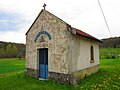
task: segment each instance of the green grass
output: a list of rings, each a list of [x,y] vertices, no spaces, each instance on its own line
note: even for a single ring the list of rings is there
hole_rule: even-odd
[[[25,59],[18,60],[18,58],[6,58],[8,59],[4,58],[2,59],[0,59],[0,74],[11,72],[13,72],[25,70]]]
[[[4,72],[4,73],[0,74],[0,90],[120,90],[120,59],[102,59],[101,62],[100,70],[99,72],[88,77],[87,77],[79,82],[78,85],[74,86],[74,87],[70,85],[64,85],[54,81],[49,80],[45,81],[40,81],[34,78],[30,77],[26,77],[24,71],[24,65],[25,61],[24,60],[20,61],[16,59],[0,59],[0,72]],[[7,64],[7,62],[12,63],[10,64],[14,66],[13,67],[17,67],[20,69],[14,69],[17,71],[12,70],[5,73],[5,72],[1,68],[2,62],[4,67],[4,68],[8,67],[6,64],[6,67],[4,66],[6,61]],[[21,66],[23,67],[21,70]],[[9,66],[11,67],[13,66]]]
[[[100,70],[99,72],[86,78],[83,80],[81,80],[78,87],[82,89],[86,89],[101,90],[120,90],[120,59],[102,59],[100,63],[101,63]]]
[[[120,48],[100,48],[100,58],[103,59],[107,59],[120,58]]]

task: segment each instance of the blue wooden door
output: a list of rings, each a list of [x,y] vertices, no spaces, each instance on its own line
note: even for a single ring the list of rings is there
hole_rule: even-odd
[[[39,49],[39,77],[44,79],[48,79],[48,49],[46,48],[42,49]]]

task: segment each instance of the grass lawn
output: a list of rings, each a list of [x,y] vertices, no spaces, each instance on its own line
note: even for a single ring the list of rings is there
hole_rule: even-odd
[[[120,48],[100,48],[100,58],[103,59],[107,59],[105,58],[110,59],[120,58]]]
[[[17,58],[2,58],[4,59],[0,59],[0,74],[2,74],[12,72],[21,71],[25,70],[25,59],[18,60],[20,59]]]
[[[19,60],[12,58],[14,59],[0,59],[0,90],[120,90],[120,59],[102,59],[101,62],[100,70],[99,72],[84,79],[79,82],[78,85],[74,86],[74,87],[70,85],[64,85],[60,84],[57,82],[49,80],[50,81],[40,81],[34,78],[30,77],[26,77],[24,73],[24,68],[25,60],[21,60],[20,62]]]

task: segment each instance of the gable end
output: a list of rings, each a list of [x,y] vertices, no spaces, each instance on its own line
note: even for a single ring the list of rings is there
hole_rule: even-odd
[[[43,11],[43,9],[42,9],[34,21],[28,30],[25,35],[27,35],[27,34],[30,30],[36,21],[39,17]]]

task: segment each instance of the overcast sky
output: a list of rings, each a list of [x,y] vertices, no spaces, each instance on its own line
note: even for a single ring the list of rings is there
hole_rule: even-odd
[[[37,16],[43,7],[42,7],[45,2],[47,5],[46,10],[47,10],[65,21],[66,22],[70,24],[73,27],[77,28],[94,36],[98,38],[99,39],[106,38],[110,37],[120,36],[120,0],[99,0],[100,2],[104,13],[112,34],[112,36],[110,34],[107,28],[103,17],[98,3],[98,0],[0,0],[0,41],[14,42],[21,43],[25,43],[25,34]]]

